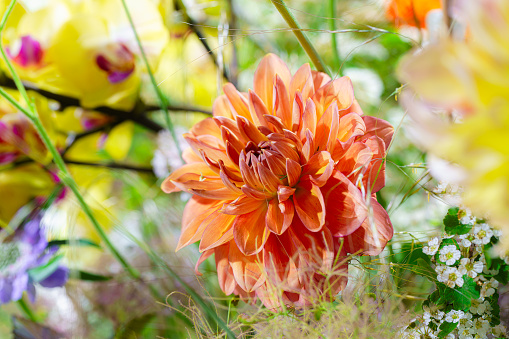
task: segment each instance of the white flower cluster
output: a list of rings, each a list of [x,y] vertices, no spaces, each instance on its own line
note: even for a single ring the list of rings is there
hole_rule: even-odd
[[[458,216],[460,224],[472,226],[468,234],[460,235],[446,235],[442,237],[433,237],[423,248],[423,252],[431,257],[434,268],[437,273],[437,280],[452,288],[461,288],[468,276],[481,287],[479,299],[473,300],[470,309],[466,312],[459,310],[451,310],[447,312],[435,305],[430,304],[430,307],[424,307],[425,313],[419,318],[420,326],[411,330],[407,328],[402,334],[401,338],[438,338],[440,327],[444,322],[451,323],[458,323],[457,328],[445,338],[473,339],[490,337],[499,338],[508,338],[508,333],[503,325],[492,327],[489,323],[493,316],[491,303],[487,299],[494,295],[498,288],[499,282],[491,276],[498,274],[497,270],[489,270],[483,250],[483,246],[500,237],[502,233],[494,229],[484,222],[476,219],[469,211],[464,209],[459,211]],[[502,259],[509,265],[509,256]]]

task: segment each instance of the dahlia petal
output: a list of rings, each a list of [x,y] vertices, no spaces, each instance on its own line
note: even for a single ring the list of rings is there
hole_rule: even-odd
[[[225,186],[220,178],[214,177],[205,177],[205,176],[193,173],[189,173],[183,175],[176,180],[173,181],[173,184],[181,190],[186,191],[193,189],[202,190],[215,190],[223,188]]]
[[[290,85],[290,99],[294,98],[297,92],[301,93],[302,102],[306,102],[309,97],[311,96],[315,89],[313,81],[313,77],[311,71],[310,64],[306,63],[299,68],[294,75],[291,80]]]
[[[230,131],[239,139],[244,143],[245,143],[249,140],[244,139],[240,132],[235,118],[232,119],[224,117],[219,116],[215,116],[213,119],[218,126],[223,126],[227,128]]]
[[[267,108],[260,97],[253,91],[249,90],[249,108],[251,116],[251,120],[258,126],[267,126],[267,122],[264,116],[270,114]]]
[[[346,176],[353,182],[355,183],[357,178],[360,173],[364,173],[367,169],[372,158],[373,154],[371,150],[368,146],[361,142],[354,142],[351,146],[347,148],[343,154],[339,154],[339,152],[334,152],[333,158],[337,163],[335,169],[341,172]],[[341,149],[338,146],[337,150]]]
[[[225,149],[217,143],[214,145],[209,144],[214,141],[211,138],[218,140],[217,138],[211,136],[208,138],[205,136],[194,137],[189,134],[185,134],[184,137],[185,139],[196,154],[201,154],[202,151],[209,159],[222,160],[226,164],[233,166],[234,165],[226,153]]]
[[[273,83],[276,73],[281,78],[286,86],[290,85],[291,77],[291,73],[287,66],[280,58],[273,54],[268,54],[260,62],[254,75],[254,90],[259,96],[265,104],[266,107],[273,108]]]
[[[225,150],[226,148],[226,153],[229,158],[230,159],[232,164],[237,165],[239,162],[240,152],[229,142],[231,141],[226,141]]]
[[[252,122],[245,118],[240,116],[237,116],[237,122],[238,128],[241,134],[242,135],[243,135],[245,139],[249,141],[253,141],[257,146],[261,141],[266,141],[268,140],[266,136],[260,132]]]
[[[312,74],[314,86],[315,91],[331,81],[331,78],[325,73],[317,71],[312,70],[311,72]]]
[[[186,164],[194,163],[199,162],[203,162],[203,159],[198,155],[197,155],[191,147],[187,147],[189,148],[184,149],[182,153],[182,157]]]
[[[202,235],[199,248],[200,251],[206,251],[221,245],[232,240],[233,238],[233,224],[237,216],[225,214],[218,210],[215,214],[215,218],[210,220],[209,224],[205,229]]]
[[[366,133],[366,126],[362,116],[361,118],[357,113],[350,113],[341,117],[339,127],[339,131],[337,137],[340,141],[345,142],[351,138],[354,138],[358,136],[364,136]]]
[[[202,276],[203,275],[199,270],[199,266],[214,253],[214,249],[209,249],[211,250],[207,250],[202,253],[201,254],[197,262],[196,262],[194,270],[195,270],[195,274],[198,276]]]
[[[279,154],[271,151],[265,151],[264,153],[265,159],[267,162],[267,164],[271,171],[278,176],[282,177],[280,176],[286,175],[286,162],[285,158]]]
[[[197,196],[193,196],[189,201],[184,209],[181,234],[177,246],[176,251],[177,251],[186,246],[199,240],[201,237],[205,228],[208,224],[205,222],[210,215],[217,211],[220,207],[222,202],[220,201],[207,199]]]
[[[304,157],[303,161],[307,163],[316,150],[315,147],[314,137],[309,129],[307,129],[305,134],[306,136],[306,140],[302,148],[302,156]]]
[[[354,100],[353,86],[350,78],[345,76],[330,82],[316,90],[312,98],[315,104],[319,116],[325,112],[332,102],[336,102],[339,110],[344,110],[350,107]]]
[[[366,174],[363,178],[363,182],[366,188],[366,190],[372,193],[376,193],[385,186],[385,144],[381,137],[373,136],[364,141],[365,145],[369,147],[373,155],[371,160],[366,171]]]
[[[298,186],[293,197],[296,212],[303,224],[312,232],[317,232],[321,230],[325,223],[325,207],[323,197],[318,186],[307,180],[305,181],[301,181]]]
[[[349,253],[359,253],[363,255],[379,255],[387,243],[393,236],[393,228],[389,216],[385,210],[375,199],[371,198],[371,204],[373,211],[373,225],[370,221],[370,217],[368,217],[354,233],[344,238],[344,248]]]
[[[214,249],[215,255],[216,265],[218,276],[219,285],[224,293],[229,296],[233,291],[236,285],[231,266],[228,258],[229,254],[229,249],[230,243],[226,243]]]
[[[253,170],[252,166],[248,166],[246,162],[247,161],[240,161],[239,163],[239,167],[242,178],[246,185],[254,189],[261,190],[262,190],[262,183],[261,183],[257,173]]]
[[[311,177],[311,181],[316,185],[320,187],[324,185],[327,181],[332,173],[334,166],[334,162],[331,157],[330,153],[326,151],[322,151],[315,154],[310,158],[308,162],[302,169],[302,176],[308,175]]]
[[[216,175],[205,163],[201,162],[197,162],[184,165],[178,169],[172,172],[169,177],[164,180],[160,188],[166,193],[170,193],[180,191],[180,189],[176,187],[173,181],[177,180],[184,175],[190,173],[194,173],[199,175],[210,176],[214,176]]]
[[[292,106],[292,123],[291,130],[294,131],[298,131],[301,122],[301,118],[303,114],[304,110],[304,102],[302,96],[300,92],[297,92],[293,101]]]
[[[330,144],[334,144],[337,137],[338,132],[339,128],[339,116],[337,104],[336,102],[332,102],[325,112],[321,117],[317,124],[315,136],[315,143],[318,147],[319,150],[330,150],[331,148]]]
[[[234,115],[242,116],[247,119],[251,119],[251,115],[249,111],[249,105],[248,101],[243,94],[238,91],[232,83],[228,83],[223,86],[223,90],[227,98],[230,105],[231,105],[231,109]]]
[[[290,100],[287,88],[282,80],[277,74],[274,82],[274,90],[275,94],[274,103],[274,109],[275,115],[281,119],[285,128],[290,129],[292,128],[292,112],[290,104]]]
[[[242,253],[247,256],[251,256],[257,254],[262,250],[265,243],[270,232],[265,225],[265,216],[267,211],[266,207],[258,209],[246,214],[240,215],[236,217],[233,226],[233,230],[235,242]]]
[[[286,201],[282,203],[279,203],[276,197],[269,202],[265,221],[268,229],[274,233],[279,235],[285,232],[290,225],[293,218],[293,205],[290,201]],[[283,210],[279,207],[282,206]],[[289,204],[292,207],[288,207]]]
[[[221,140],[222,139],[222,135],[221,130],[214,120],[214,119],[210,118],[206,118],[197,123],[192,127],[190,131],[194,136],[203,135],[210,135],[215,137],[219,140]]]
[[[234,243],[230,243],[229,250],[229,259],[233,272],[234,277],[238,285],[246,292],[252,292],[262,285],[265,281],[266,276],[263,271],[263,257],[255,255],[246,256]]]
[[[284,200],[286,201],[279,202],[278,206],[283,216],[283,218],[282,233],[291,226],[294,217],[295,211],[294,205],[292,201],[288,200]]]
[[[295,186],[299,181],[302,171],[301,165],[298,162],[288,158],[286,160],[286,172],[288,181],[288,185],[291,187]]]
[[[220,189],[214,190],[212,190],[190,189],[189,192],[198,196],[209,199],[222,200],[235,200],[239,195],[238,193],[234,192],[228,188],[225,187]]]
[[[276,192],[278,187],[278,186],[282,184],[281,180],[272,172],[266,167],[258,162],[257,168],[259,177],[261,182],[266,191],[271,192]]]
[[[325,223],[327,227],[335,237],[342,237],[350,234],[357,230],[365,220],[367,216],[367,208],[361,193],[358,188],[353,185],[351,181],[346,178],[343,174],[338,171],[334,171],[333,175],[331,176],[326,185],[321,188],[325,203],[326,211]]]
[[[261,207],[266,204],[265,201],[251,198],[248,196],[244,195],[239,197],[235,200],[230,203],[223,206],[223,213],[233,215],[240,215],[249,213]]]
[[[279,117],[275,116],[269,114],[264,116],[266,120],[272,127],[273,131],[278,133],[282,133],[285,127],[282,121]]]
[[[317,119],[316,105],[314,103],[311,99],[308,99],[302,116],[302,121],[300,125],[299,134],[300,138],[303,139],[306,137],[306,131],[308,130],[314,135],[316,131]]]
[[[286,141],[274,141],[276,142],[272,142],[272,148],[278,152],[284,157],[288,159],[288,158],[298,162],[300,158],[300,157],[295,149],[291,144]]]
[[[268,239],[264,247],[263,255],[264,261],[264,267],[268,277],[274,285],[278,285],[284,282],[286,273],[290,271],[290,259],[287,254],[284,250],[280,237],[277,237],[271,234]],[[296,272],[296,267],[294,264],[294,272]]]
[[[224,186],[225,186],[230,190],[235,193],[239,195],[242,195],[242,191],[241,190],[229,176],[222,170],[220,172],[220,177]]]
[[[234,119],[234,115],[232,112],[230,104],[226,95],[221,95],[215,99],[213,105],[212,110],[214,118],[215,117],[223,117],[231,119]]]
[[[386,121],[375,117],[367,116],[363,116],[362,118],[366,126],[366,132],[361,139],[362,140],[366,139],[372,136],[378,136],[384,141],[386,149],[388,148],[391,142],[394,133],[394,129],[392,125]]]
[[[241,142],[236,136],[230,129],[223,125],[221,125],[221,137],[225,144],[225,145],[229,142],[234,149],[239,153],[244,148],[244,144],[241,143]]]
[[[250,187],[245,185],[241,187],[242,192],[253,199],[261,200],[265,201],[266,200],[272,199],[274,194],[271,192],[262,191],[255,189],[254,189]]]
[[[296,188],[280,185],[277,192],[278,194],[278,198],[279,202],[282,202],[287,200],[293,195],[296,190]]]

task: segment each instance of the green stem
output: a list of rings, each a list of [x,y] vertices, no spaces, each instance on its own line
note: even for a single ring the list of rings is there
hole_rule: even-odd
[[[315,49],[308,38],[303,32],[300,26],[293,15],[289,10],[284,1],[285,0],[270,0],[276,8],[292,30],[301,45],[307,54],[318,71],[326,73],[330,75],[328,70],[320,56]]]
[[[23,312],[32,322],[37,323],[37,319],[30,307],[25,301],[23,298],[22,298],[17,301],[18,305]]]
[[[338,72],[340,76],[341,71],[340,66],[341,62],[340,60],[339,51],[336,38],[336,33],[331,33],[331,40],[333,60],[333,65],[334,69],[338,69]],[[336,14],[336,0],[329,0],[329,17],[330,15],[329,24],[329,29],[333,32],[335,32],[337,28],[336,27],[336,22],[335,18]]]
[[[165,114],[164,114],[166,123],[174,141],[180,157],[183,162],[182,154],[178,139],[175,131],[174,126],[171,120],[168,108],[169,103],[165,95],[161,91],[157,84],[154,74],[151,70],[149,62],[145,52],[142,45],[141,41],[135,28],[134,22],[131,15],[125,0],[122,1],[123,6],[131,27],[141,53],[142,58],[144,62],[152,84],[157,95],[161,108]]]

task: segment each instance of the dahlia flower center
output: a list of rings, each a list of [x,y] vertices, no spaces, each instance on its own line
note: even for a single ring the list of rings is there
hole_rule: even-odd
[[[121,43],[109,45],[105,48],[96,57],[96,63],[99,68],[108,74],[108,79],[110,83],[118,83],[123,81],[131,75],[135,67],[135,59],[134,54],[130,51],[128,47]]]

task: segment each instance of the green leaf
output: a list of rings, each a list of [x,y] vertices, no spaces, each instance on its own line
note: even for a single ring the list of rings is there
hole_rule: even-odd
[[[464,275],[464,283],[462,287],[453,289],[447,287],[444,291],[443,295],[441,295],[441,300],[447,303],[452,304],[455,310],[461,310],[465,311],[470,308],[472,299],[477,299],[481,296],[477,285],[472,278]]]
[[[443,338],[445,337],[453,331],[458,325],[458,323],[454,323],[444,322],[441,324],[439,329],[441,330],[438,335],[439,338]]]
[[[499,273],[498,274],[493,277],[502,284],[505,285],[509,283],[509,267],[508,265],[504,265],[499,269]]]
[[[75,246],[86,246],[95,247],[101,249],[100,245],[88,239],[75,239],[71,240],[67,239],[63,239],[59,240],[53,240],[48,242],[48,247],[55,246],[62,246],[66,245]]]
[[[62,254],[55,256],[49,260],[47,264],[34,268],[33,268],[28,271],[29,275],[34,282],[39,282],[45,279],[51,275],[60,265],[60,262],[63,258],[63,254]]]
[[[490,320],[490,325],[492,326],[496,326],[500,324],[500,307],[498,303],[499,297],[499,293],[497,292],[491,296],[489,300],[489,302],[492,308],[491,312],[492,316]]]
[[[472,225],[465,225],[461,224],[458,216],[459,208],[454,208],[448,209],[448,213],[445,217],[443,221],[445,226],[445,230],[447,234],[454,235],[460,235],[468,233],[472,227]]]
[[[85,281],[107,281],[113,279],[111,278],[113,277],[100,275],[84,271],[78,270],[73,270],[75,271],[71,271],[70,276],[72,278]]]

